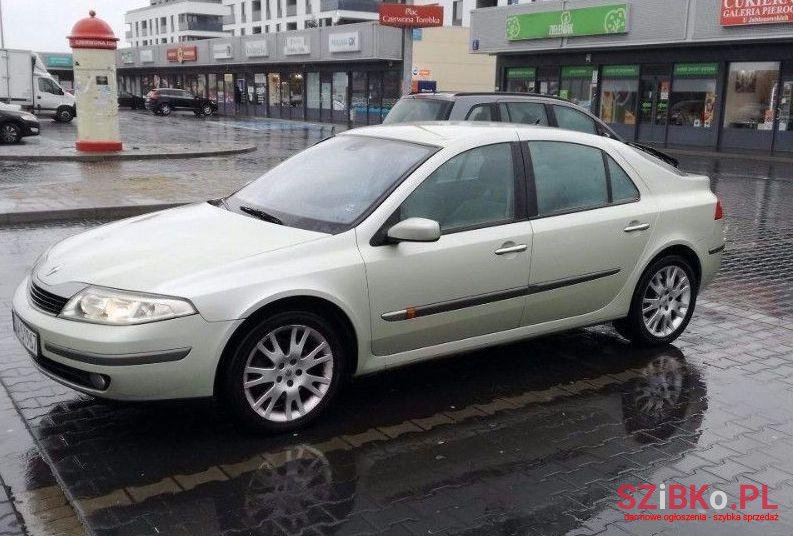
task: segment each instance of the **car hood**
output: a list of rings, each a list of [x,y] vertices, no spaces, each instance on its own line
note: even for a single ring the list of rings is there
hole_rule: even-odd
[[[36,278],[48,285],[67,285],[79,282],[135,291],[156,292],[170,281],[205,270],[214,269],[240,259],[281,249],[327,236],[327,234],[276,225],[205,203],[166,210],[128,219],[102,226],[67,239],[54,246],[36,269]]]

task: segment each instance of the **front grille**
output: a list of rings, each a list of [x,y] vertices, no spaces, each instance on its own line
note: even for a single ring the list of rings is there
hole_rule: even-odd
[[[58,315],[67,303],[69,298],[65,298],[46,291],[34,283],[31,283],[30,290],[30,298],[33,305],[37,308],[47,313],[54,315]]]

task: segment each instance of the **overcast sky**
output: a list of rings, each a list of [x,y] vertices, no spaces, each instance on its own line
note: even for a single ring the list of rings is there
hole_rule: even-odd
[[[6,48],[27,49],[38,51],[66,52],[70,50],[66,38],[75,22],[81,18],[86,17],[90,9],[95,9],[97,16],[103,19],[111,25],[117,37],[121,39],[120,46],[125,46],[124,37],[123,15],[128,10],[149,5],[149,0],[1,0]]]

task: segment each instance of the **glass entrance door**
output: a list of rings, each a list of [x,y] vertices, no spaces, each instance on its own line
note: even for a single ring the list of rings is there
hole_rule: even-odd
[[[729,67],[729,74],[727,80],[722,139],[721,145],[724,149],[771,151],[774,140],[775,111],[778,94],[779,72],[780,62],[732,62]]]
[[[665,137],[671,82],[669,76],[644,76],[640,81],[640,91],[638,137],[640,141],[655,143],[661,143],[665,141]]]
[[[777,152],[793,152],[793,77],[789,79],[783,79],[780,86],[781,90],[778,99],[777,123],[774,144],[774,150]]]

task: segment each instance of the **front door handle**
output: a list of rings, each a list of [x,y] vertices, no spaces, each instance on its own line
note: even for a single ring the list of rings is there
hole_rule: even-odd
[[[623,231],[627,233],[646,230],[650,227],[649,223],[630,222],[630,224]]]
[[[503,255],[511,253],[515,253],[524,251],[528,248],[526,244],[517,245],[505,247],[495,250],[495,255]]]

